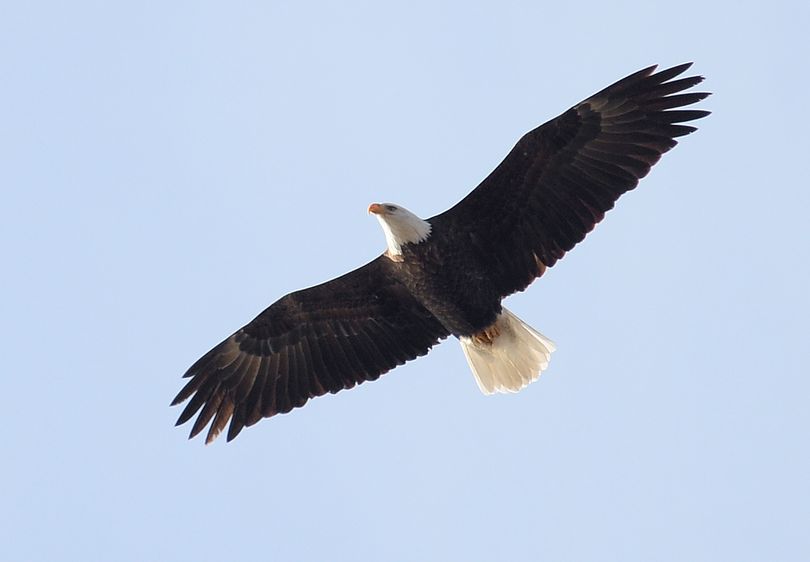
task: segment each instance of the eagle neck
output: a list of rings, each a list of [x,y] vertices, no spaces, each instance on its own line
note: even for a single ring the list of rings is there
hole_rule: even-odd
[[[410,214],[409,216],[395,217],[377,216],[383,230],[386,239],[387,249],[387,254],[394,259],[402,257],[402,249],[405,244],[416,244],[424,241],[430,236],[432,227],[429,222],[421,219],[414,215]]]

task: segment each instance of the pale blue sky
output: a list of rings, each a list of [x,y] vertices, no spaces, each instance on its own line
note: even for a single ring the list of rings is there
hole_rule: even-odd
[[[807,5],[800,2],[558,3],[520,2],[297,3],[196,1],[192,2],[6,2],[0,10],[0,157],[2,273],[3,407],[6,435],[0,473],[0,540],[4,560],[305,560],[794,561],[810,559],[809,249]],[[371,201],[394,201],[428,217],[460,199],[498,163],[520,135],[620,77],[649,64],[671,65],[691,60],[714,95],[700,106],[713,111],[587,239],[527,292],[509,299],[508,307],[558,344],[549,371],[518,396],[481,396],[456,341],[449,340],[421,359],[370,383],[249,428],[230,444],[185,440],[189,427],[172,428],[179,410],[167,407],[190,363],[281,295],[353,269],[383,250],[383,235],[366,208]]]

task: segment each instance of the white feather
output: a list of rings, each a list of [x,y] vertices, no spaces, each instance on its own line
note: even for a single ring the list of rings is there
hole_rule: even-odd
[[[488,395],[497,392],[517,392],[538,378],[541,372],[548,367],[551,354],[556,348],[553,342],[526,324],[504,307],[494,325],[497,336],[488,344],[466,337],[460,338],[462,348],[479,387],[483,393]]]
[[[384,203],[384,207],[394,208],[386,213],[375,214],[385,234],[388,252],[392,256],[402,256],[402,245],[409,243],[418,243],[427,239],[432,231],[430,223],[420,218],[403,207]]]

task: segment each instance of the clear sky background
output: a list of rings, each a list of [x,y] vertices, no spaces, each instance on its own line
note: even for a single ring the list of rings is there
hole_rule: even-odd
[[[796,561],[810,559],[810,329],[810,184],[808,178],[808,5],[804,2],[555,3],[525,2],[194,2],[5,2],[0,10],[0,160],[2,273],[2,408],[5,431],[0,476],[0,541],[3,560],[303,560]],[[383,250],[383,232],[365,209],[371,201],[397,202],[426,217],[444,210],[478,184],[524,133],[617,79],[654,62],[667,66],[691,60],[714,95],[699,106],[714,111],[571,254],[507,306],[559,345],[548,372],[519,395],[480,395],[457,342],[450,339],[421,359],[351,391],[314,400],[301,410],[258,423],[229,444],[186,440],[189,427],[173,428],[180,408],[168,408],[188,365],[284,293],[320,282],[363,264]]]

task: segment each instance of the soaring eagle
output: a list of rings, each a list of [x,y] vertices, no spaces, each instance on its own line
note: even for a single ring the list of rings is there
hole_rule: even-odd
[[[656,66],[647,67],[611,85],[522,137],[503,161],[477,188],[450,209],[425,221],[398,204],[371,204],[368,209],[381,223],[388,249],[372,262],[335,279],[282,297],[194,363],[183,376],[190,379],[172,402],[172,406],[191,398],[176,423],[181,425],[199,413],[189,435],[191,439],[210,423],[206,443],[213,441],[229,422],[228,441],[259,420],[303,406],[310,398],[354,387],[424,354],[449,335],[457,337],[482,393],[515,392],[535,380],[547,366],[554,344],[501,305],[506,296],[524,289],[585,237],[624,192],[633,189],[665,152],[677,145],[674,139],[697,130],[684,123],[705,117],[710,112],[683,108],[706,98],[707,92],[682,93],[704,80],[699,76],[679,78],[692,64],[688,63],[655,73]]]

